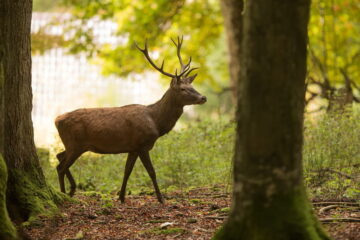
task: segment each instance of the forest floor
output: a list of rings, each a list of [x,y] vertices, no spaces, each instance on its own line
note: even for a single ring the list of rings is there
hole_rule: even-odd
[[[194,240],[211,239],[215,232],[222,224],[229,212],[230,200],[230,195],[222,192],[217,188],[198,188],[185,193],[175,192],[166,195],[166,205],[159,204],[154,196],[144,195],[133,195],[127,196],[126,203],[122,204],[114,196],[104,195],[96,193],[78,193],[75,198],[77,202],[70,202],[63,205],[58,216],[50,218],[46,217],[40,218],[24,229],[25,233],[33,239],[40,240],[67,240],[76,239],[127,240],[150,239],[154,240],[161,239],[179,239]],[[315,211],[330,235],[336,240],[360,240],[360,203],[345,201],[326,201],[318,199],[313,201]],[[357,222],[346,222],[348,221],[359,221]]]

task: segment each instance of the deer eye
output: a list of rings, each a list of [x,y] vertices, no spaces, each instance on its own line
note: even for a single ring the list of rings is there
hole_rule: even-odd
[[[181,92],[182,90],[183,92],[187,90],[185,88],[181,88]]]

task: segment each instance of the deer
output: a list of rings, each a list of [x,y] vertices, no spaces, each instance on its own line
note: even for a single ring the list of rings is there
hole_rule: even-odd
[[[147,40],[143,49],[135,43],[136,48],[142,53],[151,66],[162,74],[171,79],[169,87],[160,100],[152,104],[148,105],[132,104],[119,107],[95,108],[82,108],[58,116],[55,120],[55,124],[62,142],[66,149],[56,155],[59,162],[56,168],[61,192],[66,193],[64,180],[65,174],[70,184],[70,190],[69,194],[72,198],[76,190],[76,183],[69,169],[80,156],[86,152],[92,152],[102,154],[111,154],[128,153],[127,157],[121,189],[118,193],[120,202],[125,203],[125,194],[127,182],[130,176],[136,161],[139,157],[151,179],[153,184],[157,199],[160,203],[164,203],[164,200],[159,189],[157,182],[156,175],[149,153],[153,147],[158,138],[166,134],[171,131],[182,114],[185,106],[197,104],[204,104],[208,99],[193,88],[192,83],[198,74],[190,75],[191,72],[198,68],[190,68],[191,56],[188,62],[184,65],[181,55],[181,49],[183,42],[183,37],[178,37],[176,41],[172,40],[177,50],[177,55],[180,65],[179,74],[176,67],[175,74],[164,71],[164,59],[160,67],[156,65],[149,55]]]

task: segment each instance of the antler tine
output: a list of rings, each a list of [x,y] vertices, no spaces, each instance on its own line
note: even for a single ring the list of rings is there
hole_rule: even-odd
[[[189,67],[191,62],[191,57],[190,59],[188,63],[189,64],[184,65],[183,61],[182,60],[181,53],[181,49],[183,41],[183,36],[181,36],[181,39],[178,35],[177,40],[177,44],[171,37],[171,41],[173,42],[177,49],[177,54],[181,67],[180,75],[178,76],[181,76],[187,71]]]
[[[192,68],[188,71],[187,72],[185,75],[186,78],[193,70],[195,70],[199,68],[197,67],[193,68]]]
[[[135,41],[135,46],[143,53],[145,57],[152,66],[157,70],[163,74],[169,77],[173,78],[178,77],[178,76],[168,73],[163,70],[164,64],[164,59],[160,68],[154,63],[149,55],[148,51],[147,38],[145,41],[145,45],[144,49],[142,49],[138,46],[136,42]]]

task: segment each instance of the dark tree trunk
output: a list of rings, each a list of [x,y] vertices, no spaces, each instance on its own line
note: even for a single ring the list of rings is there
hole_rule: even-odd
[[[3,60],[4,56],[4,41],[3,30],[2,32],[0,28],[0,154],[3,154],[4,135],[3,131],[4,127],[4,112],[3,108],[4,104],[3,105],[4,99],[4,93],[3,89],[4,81]],[[1,1],[0,4],[0,25],[3,23],[4,19],[5,12],[4,5]]]
[[[42,170],[39,163],[33,138],[33,129],[31,116],[32,104],[31,75],[31,54],[30,33],[32,6],[32,0],[1,0],[1,39],[3,46],[2,63],[4,76],[3,93],[3,102],[4,106],[2,116],[4,116],[4,147],[3,151],[5,160],[8,168],[8,174],[7,203],[9,211],[11,217],[17,221],[25,221],[38,214],[53,209],[57,209],[55,203],[61,199],[57,193],[47,186]]]
[[[238,78],[239,95],[237,119],[238,123],[234,164],[234,187],[232,211],[228,220],[214,239],[241,239],[248,240],[257,239],[296,240],[329,239],[323,231],[313,214],[304,189],[302,167],[303,119],[305,92],[307,30],[310,0],[276,0],[272,1],[260,0],[246,1],[243,20],[243,37],[236,42],[241,44],[241,82]]]
[[[236,103],[237,95],[238,84],[238,80],[240,76],[240,56],[241,56],[240,52],[241,48],[240,45],[242,34],[242,18],[241,14],[243,10],[243,0],[221,0],[221,6],[223,15],[228,46],[229,56],[229,64],[230,68],[229,68],[232,91],[233,102]]]
[[[6,206],[6,197],[7,175],[7,170],[5,162],[3,159],[1,153],[0,156],[0,239],[4,239],[8,240],[17,239],[17,235],[16,230],[11,221],[8,215],[7,209]]]
[[[16,230],[9,217],[6,204],[6,195],[8,174],[6,165],[2,155],[3,153],[3,143],[4,139],[3,130],[4,129],[3,120],[4,115],[3,108],[4,90],[3,92],[4,75],[3,68],[4,46],[2,31],[0,29],[0,239],[5,239],[9,240],[18,239],[18,236]],[[4,19],[3,17],[5,12],[4,9],[4,4],[0,3],[0,23],[2,23]]]

